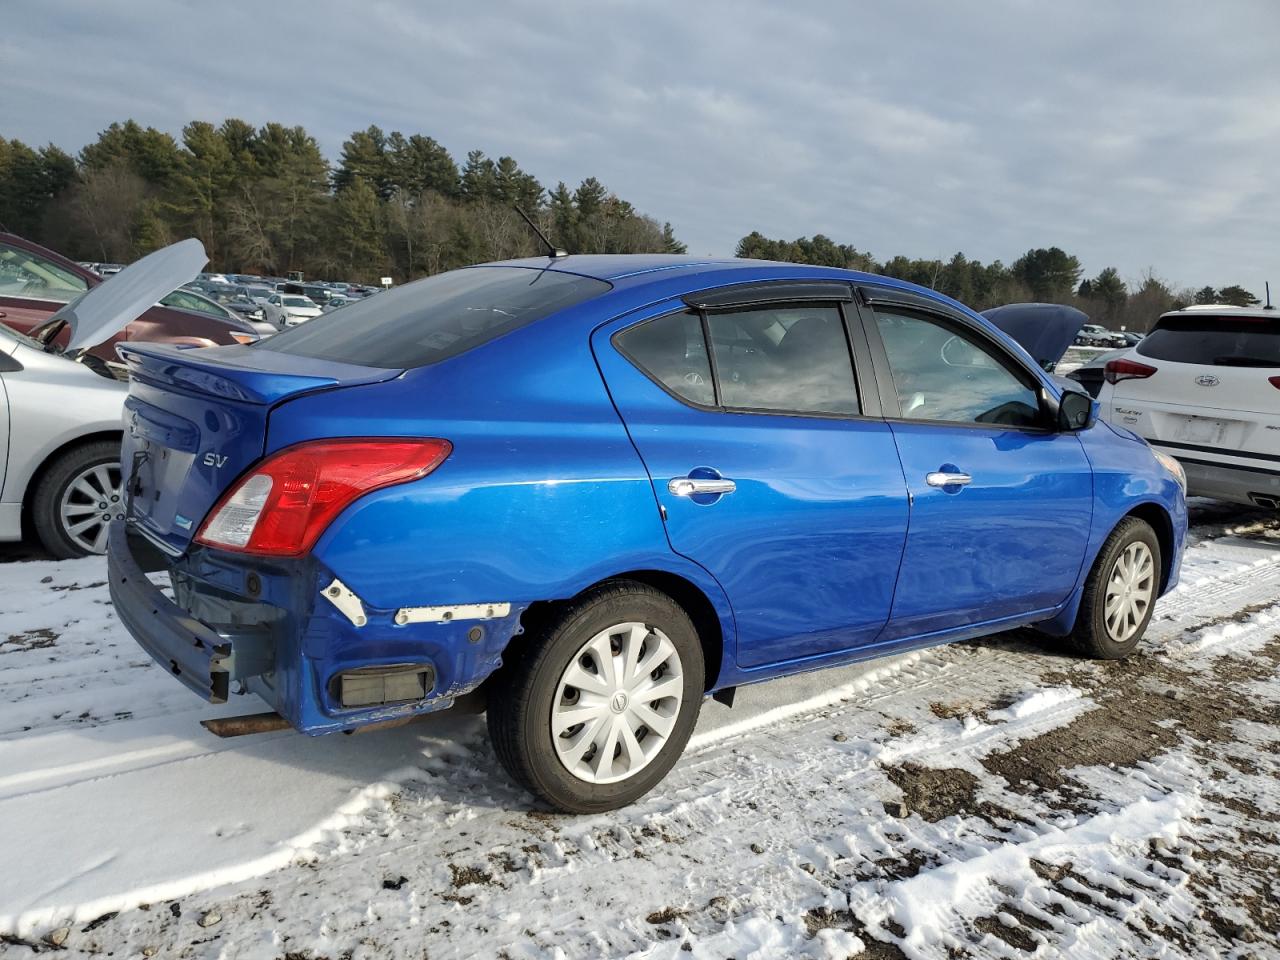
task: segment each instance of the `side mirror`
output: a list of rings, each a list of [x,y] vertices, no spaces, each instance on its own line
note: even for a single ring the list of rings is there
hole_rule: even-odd
[[[1095,420],[1094,411],[1094,400],[1088,394],[1074,390],[1065,390],[1059,402],[1057,422],[1060,430],[1069,432],[1083,430],[1092,426]]]

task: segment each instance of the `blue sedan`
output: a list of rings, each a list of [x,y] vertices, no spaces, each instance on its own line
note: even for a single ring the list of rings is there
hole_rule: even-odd
[[[121,621],[173,677],[213,703],[251,691],[300,732],[318,734],[405,720],[482,690],[495,753],[514,778],[558,809],[586,812],[616,808],[650,791],[680,757],[707,694],[730,704],[737,685],[1030,625],[1086,656],[1119,659],[1136,650],[1158,598],[1176,585],[1187,523],[1181,469],[1130,432],[1097,420],[1091,398],[1046,373],[1022,348],[973,311],[930,291],[884,277],[803,265],[661,256],[574,256],[475,266],[407,284],[253,345],[194,350],[132,343],[119,349],[132,374],[122,462],[129,511],[110,533],[110,587]],[[166,598],[145,573],[168,571],[174,599]]]

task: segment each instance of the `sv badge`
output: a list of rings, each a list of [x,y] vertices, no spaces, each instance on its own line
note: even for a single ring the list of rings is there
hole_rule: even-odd
[[[218,455],[211,451],[203,456],[203,464],[210,467],[217,468],[221,468],[228,461],[228,456],[224,455]]]

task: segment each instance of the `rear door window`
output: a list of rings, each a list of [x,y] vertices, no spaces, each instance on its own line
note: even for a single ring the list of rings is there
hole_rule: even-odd
[[[1137,353],[1156,360],[1217,366],[1280,367],[1280,318],[1187,315],[1161,318],[1155,327],[1136,347]]]
[[[616,342],[620,350],[642,371],[669,392],[691,403],[708,406],[715,402],[711,371],[699,315],[694,312],[683,312],[660,317],[627,329],[618,335]]]
[[[711,311],[704,316],[693,311],[667,315],[626,329],[614,338],[619,349],[639,368],[670,393],[689,402],[733,411],[812,415],[857,415],[860,410],[851,356],[840,309],[835,304],[790,304],[729,311]],[[705,332],[710,334],[714,368],[708,357]]]
[[[477,267],[448,272],[397,287],[292,328],[262,341],[259,348],[328,360],[395,369],[419,367],[446,359],[607,291],[612,286],[601,280],[553,271],[511,267]]]
[[[839,307],[833,304],[791,305],[709,313],[707,317],[721,405],[729,409],[808,414],[857,415],[859,409],[851,356]]]

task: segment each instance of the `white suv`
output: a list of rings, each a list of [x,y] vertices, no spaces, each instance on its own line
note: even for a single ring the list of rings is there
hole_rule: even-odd
[[[1280,507],[1280,310],[1213,306],[1189,308],[1163,315],[1143,341],[1105,365],[1104,382],[1098,395],[1102,418],[1130,429],[1180,461],[1185,468],[1189,494],[1267,507]]]

